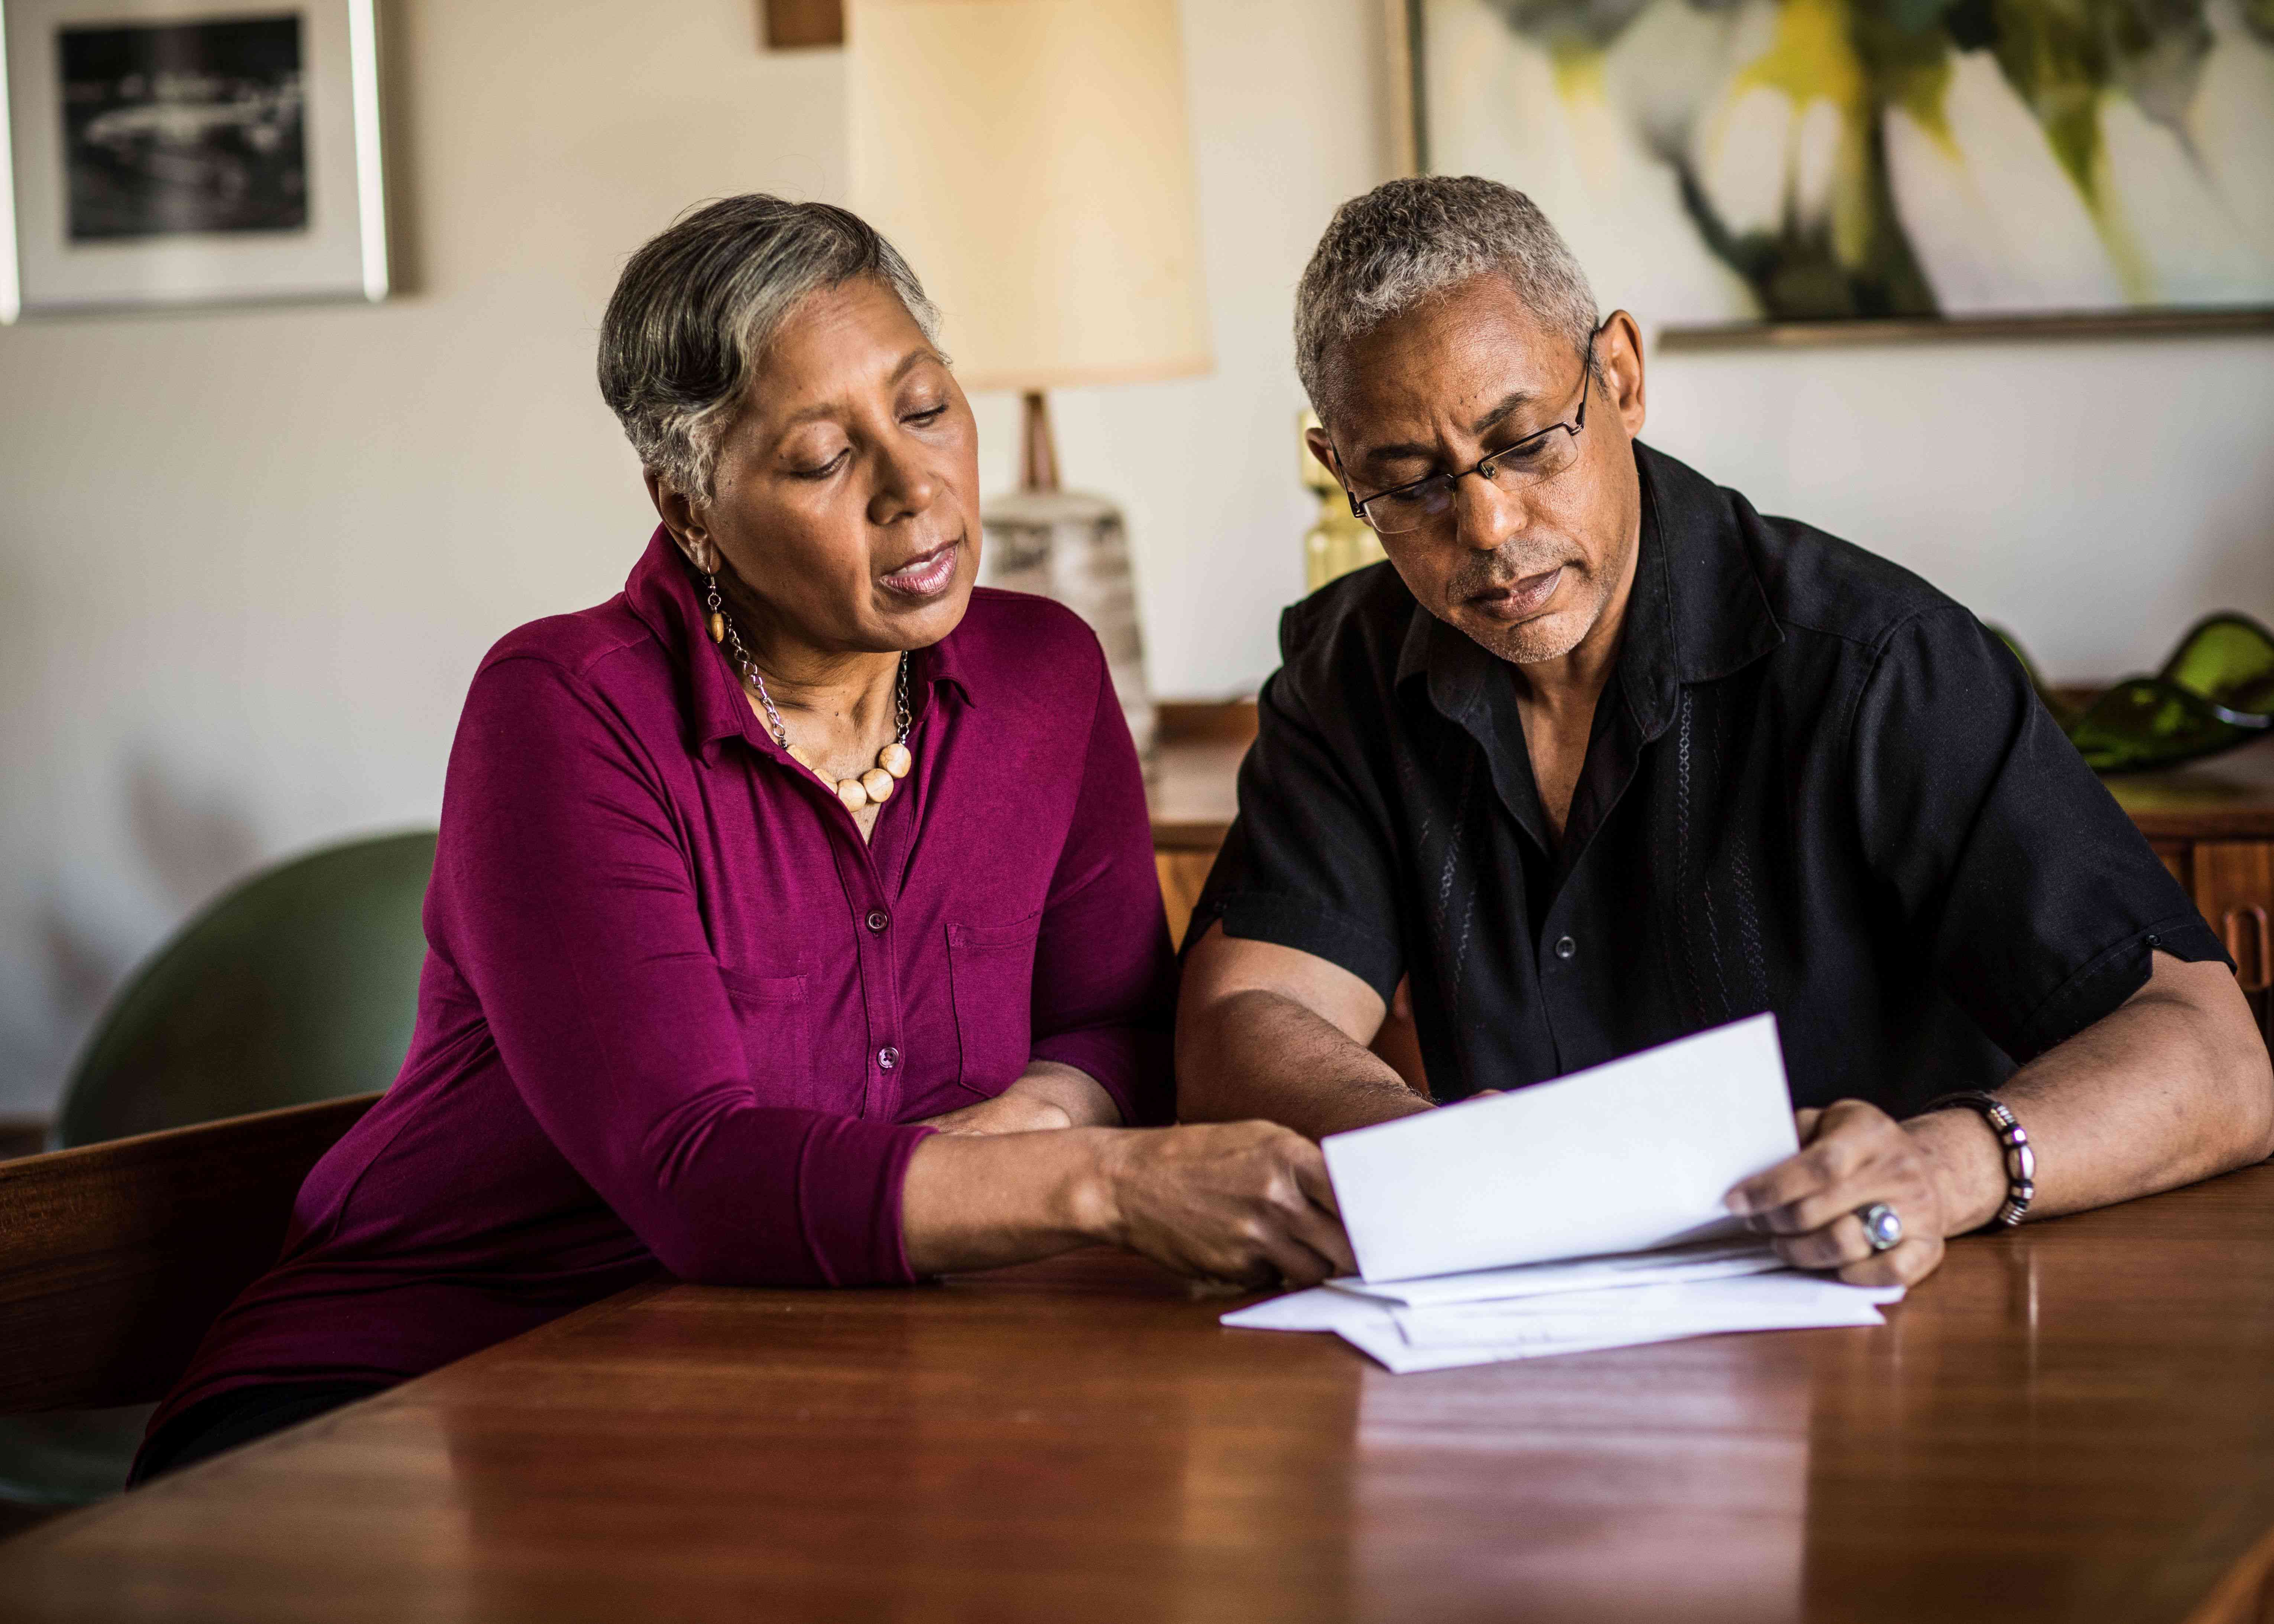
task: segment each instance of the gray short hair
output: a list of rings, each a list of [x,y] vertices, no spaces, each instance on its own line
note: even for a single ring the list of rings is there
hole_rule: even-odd
[[[711,499],[719,443],[747,392],[764,350],[793,311],[810,295],[861,276],[873,277],[896,293],[929,340],[937,337],[937,314],[907,262],[878,232],[851,212],[825,204],[793,202],[762,193],[719,199],[690,211],[637,250],[627,263],[601,321],[598,367],[600,391],[644,464],[683,494],[704,502]]]
[[[1483,274],[1501,275],[1547,329],[1584,351],[1598,324],[1597,304],[1584,273],[1562,237],[1527,196],[1499,183],[1475,177],[1423,176],[1392,180],[1343,205],[1336,213],[1300,279],[1296,297],[1295,343],[1298,372],[1321,418],[1330,419],[1341,384],[1340,358],[1351,342],[1443,290]]]

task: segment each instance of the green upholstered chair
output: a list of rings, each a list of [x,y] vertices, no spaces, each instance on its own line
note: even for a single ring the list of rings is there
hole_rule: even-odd
[[[280,864],[237,886],[192,920],[136,972],[106,1009],[66,1083],[51,1146],[59,1149],[384,1089],[392,1082],[410,1042],[425,944],[420,914],[436,844],[433,833],[423,831],[354,840]],[[118,1491],[150,1409],[149,1405],[0,1417],[0,1499],[46,1505],[83,1504]]]
[[[133,975],[107,1009],[65,1086],[55,1136],[59,1148],[386,1088],[394,1079],[410,1042],[425,944],[420,914],[436,842],[431,831],[358,839],[285,862],[242,883],[189,922]]]

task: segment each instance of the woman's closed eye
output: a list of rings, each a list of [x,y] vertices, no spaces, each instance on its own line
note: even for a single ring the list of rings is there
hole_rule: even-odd
[[[944,417],[947,410],[947,402],[942,401],[937,403],[915,409],[903,415],[903,421],[918,427],[930,427]]]
[[[817,481],[827,478],[842,466],[850,456],[850,447],[842,447],[824,463],[802,465],[794,462],[787,470],[793,477],[811,481]]]

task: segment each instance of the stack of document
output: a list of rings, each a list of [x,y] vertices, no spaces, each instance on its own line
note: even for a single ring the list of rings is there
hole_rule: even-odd
[[[1879,1304],[1901,1298],[1901,1288],[1864,1289],[1787,1268],[1764,1244],[1743,1237],[1721,1204],[1729,1187],[1798,1149],[1773,1016],[1762,1015],[1547,1083],[1327,1139],[1325,1158],[1361,1274],[1225,1314],[1227,1327],[1336,1333],[1397,1373],[1741,1331],[1882,1324]]]

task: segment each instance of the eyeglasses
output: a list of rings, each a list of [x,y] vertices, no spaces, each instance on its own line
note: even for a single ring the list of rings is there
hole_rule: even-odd
[[[1577,437],[1584,427],[1592,373],[1593,335],[1583,357],[1582,384],[1577,413],[1570,421],[1555,423],[1487,455],[1471,468],[1453,473],[1435,473],[1361,500],[1350,496],[1352,511],[1381,535],[1402,534],[1419,529],[1451,510],[1457,479],[1474,474],[1504,491],[1540,484],[1569,470],[1578,460]]]

